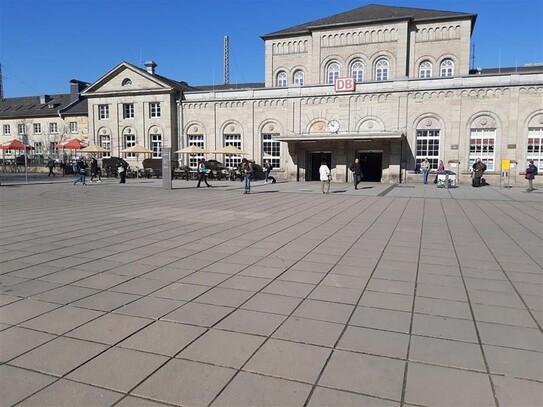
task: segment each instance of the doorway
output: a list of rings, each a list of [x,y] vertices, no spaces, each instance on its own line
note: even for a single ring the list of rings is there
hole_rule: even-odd
[[[381,182],[382,174],[382,152],[360,152],[358,155],[361,165],[362,172],[364,176],[362,180],[369,182]]]
[[[331,153],[325,152],[312,152],[308,154],[307,158],[308,162],[308,171],[306,171],[306,176],[305,181],[319,181],[320,179],[319,169],[322,161],[325,161],[327,166],[331,169]]]

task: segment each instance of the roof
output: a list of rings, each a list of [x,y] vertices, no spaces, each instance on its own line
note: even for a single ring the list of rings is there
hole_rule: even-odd
[[[331,27],[355,25],[397,20],[410,20],[415,22],[419,22],[433,20],[468,18],[472,20],[472,28],[476,19],[476,14],[458,12],[413,8],[386,6],[372,4],[356,9],[299,25],[264,35],[261,38],[265,40],[275,38],[294,35],[307,34],[314,29]]]
[[[70,94],[59,94],[57,95],[48,95],[0,99],[0,119],[19,118],[25,118],[58,116],[58,111],[70,104]],[[84,109],[86,115],[86,102],[84,106],[80,106],[79,108]],[[45,103],[41,103],[41,99],[45,96]]]
[[[470,70],[470,75],[491,75],[502,74],[525,73],[538,73],[543,72],[543,64],[532,64],[519,67],[514,67],[492,68],[479,68]]]
[[[207,85],[194,86],[192,90],[195,91],[214,91],[235,90],[251,89],[260,88],[264,88],[266,83],[236,83],[234,84]]]

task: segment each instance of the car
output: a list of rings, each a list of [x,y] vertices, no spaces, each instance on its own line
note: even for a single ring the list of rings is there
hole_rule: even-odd
[[[205,161],[205,165],[206,169],[210,170],[209,174],[209,178],[213,179],[215,178],[219,180],[223,178],[229,178],[230,170],[223,164],[217,160],[212,159]]]
[[[102,174],[108,177],[117,177],[118,173],[118,166],[122,164],[125,169],[128,169],[129,165],[125,160],[119,157],[112,157],[108,158],[102,158]]]

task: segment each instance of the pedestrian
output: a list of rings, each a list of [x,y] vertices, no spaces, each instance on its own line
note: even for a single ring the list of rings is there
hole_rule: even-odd
[[[475,187],[480,187],[481,183],[481,179],[483,175],[487,168],[487,166],[482,162],[480,158],[477,158],[475,163],[472,166],[472,186]]]
[[[251,164],[248,160],[244,158],[242,161],[241,172],[244,182],[244,194],[250,194],[251,181],[251,177],[253,172],[253,169]]]
[[[79,182],[83,183],[82,184],[82,185],[86,185],[86,170],[87,166],[83,158],[80,158],[72,167],[73,170],[74,168],[74,172],[78,178],[74,181],[74,185],[75,185]]]
[[[538,173],[538,168],[534,165],[534,161],[530,160],[525,172],[525,177],[528,181],[529,186],[527,190],[529,192],[530,192],[536,189],[534,188],[533,187],[533,181],[535,177]]]
[[[423,182],[424,184],[428,184],[428,177],[430,169],[430,164],[428,158],[425,158],[421,163],[421,170],[423,178]]]
[[[54,169],[56,165],[55,159],[54,161],[50,156],[47,163],[47,167],[49,170],[48,176],[49,178],[52,174],[53,178],[55,176]]]
[[[198,166],[198,181],[197,188],[199,188],[202,181],[206,184],[207,188],[212,186],[207,182],[207,177],[208,171],[205,165],[205,161],[204,159],[200,159]]]
[[[91,177],[90,182],[93,182],[94,177],[98,177],[98,181],[96,182],[101,182],[101,170],[97,160],[93,157],[91,161],[90,167],[91,173]]]
[[[120,182],[118,183],[125,184],[126,182],[126,169],[123,163],[119,163],[118,166],[118,173],[120,178]]]
[[[329,194],[331,179],[331,172],[325,160],[323,160],[319,169],[320,178],[322,186],[322,193],[325,194]]]
[[[269,179],[269,175],[271,171],[273,168],[269,160],[266,160],[264,164],[265,178],[265,183],[268,183]]]
[[[441,174],[445,172],[445,168],[444,164],[442,160],[439,160],[439,162],[438,167],[436,173],[437,171],[435,178],[433,182],[435,184],[437,184],[438,178],[438,174]]]
[[[361,181],[363,174],[361,169],[361,165],[358,158],[356,158],[354,162],[350,167],[350,171],[352,171],[353,175],[354,189],[356,190],[358,189],[358,185]]]

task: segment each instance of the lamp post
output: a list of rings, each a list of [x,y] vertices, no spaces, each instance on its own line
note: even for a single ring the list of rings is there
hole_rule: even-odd
[[[28,167],[27,158],[28,142],[29,142],[27,134],[22,134],[21,137],[21,142],[23,143],[24,147],[25,167],[25,184],[28,185]]]

